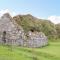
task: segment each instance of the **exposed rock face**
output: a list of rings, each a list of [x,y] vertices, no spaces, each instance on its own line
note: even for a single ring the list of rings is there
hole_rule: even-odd
[[[3,15],[0,20],[0,43],[11,45],[17,45],[29,47],[39,47],[47,45],[48,41],[46,36],[41,32],[33,32],[29,31],[27,35],[25,35],[23,28],[16,23],[11,16],[7,13]]]

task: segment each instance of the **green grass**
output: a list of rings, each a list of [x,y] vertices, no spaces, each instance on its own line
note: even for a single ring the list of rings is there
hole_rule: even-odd
[[[60,60],[60,42],[50,42],[48,46],[40,48],[29,48],[17,47],[11,46],[13,47],[9,46],[4,46],[0,45],[0,60]]]

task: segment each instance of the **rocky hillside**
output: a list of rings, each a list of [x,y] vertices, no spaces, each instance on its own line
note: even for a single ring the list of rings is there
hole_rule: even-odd
[[[18,15],[13,17],[13,18],[18,24],[22,26],[25,32],[32,30],[40,31],[44,32],[47,37],[48,35],[48,38],[52,38],[57,39],[55,38],[60,38],[60,24],[56,24],[56,25],[50,21],[49,20],[39,19],[29,14],[25,15]]]

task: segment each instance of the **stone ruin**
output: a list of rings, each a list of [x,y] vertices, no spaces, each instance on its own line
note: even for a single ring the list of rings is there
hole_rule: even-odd
[[[40,47],[44,46],[48,44],[48,40],[46,36],[45,37],[44,33],[35,31],[30,31],[26,33],[28,34],[25,34],[23,28],[16,23],[14,19],[13,21],[13,18],[7,13],[3,15],[0,19],[0,44],[14,45],[22,46],[29,47]]]

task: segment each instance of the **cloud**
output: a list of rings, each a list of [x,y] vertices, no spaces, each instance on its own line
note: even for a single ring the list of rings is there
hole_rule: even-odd
[[[8,9],[3,9],[5,10],[0,10],[0,18],[3,14],[8,13],[9,13],[12,17],[18,14],[15,13],[15,12]],[[60,23],[60,16],[51,16],[47,18],[49,20],[56,24],[59,23]],[[45,18],[38,17],[36,18],[43,19]]]
[[[60,23],[60,16],[52,16],[48,17],[48,19],[49,20],[56,24],[59,23]]]
[[[5,10],[0,10],[0,18],[3,14],[8,13],[9,13],[12,17],[16,15],[16,13],[12,11],[11,11],[8,9],[3,9]]]

